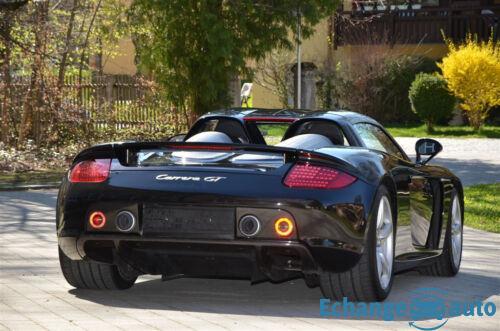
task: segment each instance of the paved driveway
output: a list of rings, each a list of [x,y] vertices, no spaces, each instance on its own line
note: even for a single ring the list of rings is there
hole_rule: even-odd
[[[462,181],[464,185],[470,185],[484,183],[500,182],[500,139],[464,139],[436,138],[443,146],[443,151],[429,164],[435,164],[444,166],[452,170]],[[418,138],[404,138],[398,137],[396,139],[408,155],[414,160],[415,158],[415,143]]]
[[[141,277],[138,283],[130,290],[119,292],[104,292],[72,289],[65,281],[59,270],[54,221],[55,190],[50,191],[0,192],[0,329],[21,329],[25,330],[52,329],[68,330],[73,329],[110,330],[116,329],[219,330],[225,329],[252,330],[294,330],[311,329],[366,330],[370,329],[391,330],[411,330],[407,318],[393,321],[320,318],[318,299],[322,296],[319,289],[308,289],[301,279],[280,284],[263,283],[252,286],[246,281],[180,279],[162,283],[157,277]],[[412,273],[397,275],[391,295],[386,302],[407,300],[411,291],[421,287],[435,287],[449,292],[447,299],[466,301],[475,300],[490,300],[500,307],[500,235],[465,228],[464,251],[462,269],[456,278],[441,278],[425,277]],[[494,317],[450,317],[443,330],[500,330],[500,311]],[[436,321],[420,321],[418,325],[427,327],[436,325]]]

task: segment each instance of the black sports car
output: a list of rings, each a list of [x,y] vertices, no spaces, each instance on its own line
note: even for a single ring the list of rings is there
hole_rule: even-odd
[[[436,140],[422,139],[416,143],[417,161],[413,162],[380,124],[368,117],[353,112],[249,109],[231,109],[208,114],[200,118],[185,136],[176,136],[165,142],[129,142],[102,144],[86,149],[77,155],[60,189],[57,208],[57,231],[62,272],[69,283],[78,288],[105,289],[125,289],[131,287],[140,274],[161,274],[164,280],[179,277],[245,278],[255,282],[267,280],[275,282],[302,277],[308,286],[320,286],[325,296],[334,300],[371,301],[385,299],[390,291],[395,273],[413,269],[429,275],[452,276],[458,272],[461,260],[463,216],[463,195],[461,181],[446,168],[426,164],[443,148]]]

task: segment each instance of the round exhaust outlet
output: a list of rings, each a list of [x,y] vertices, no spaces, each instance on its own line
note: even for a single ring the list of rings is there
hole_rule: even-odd
[[[122,211],[117,214],[116,219],[116,226],[119,231],[124,232],[128,232],[130,231],[134,228],[136,221],[135,217],[131,212],[127,211]]]
[[[259,219],[256,216],[252,215],[245,215],[240,219],[239,224],[239,229],[241,233],[242,234],[247,237],[252,237],[256,235],[260,230],[261,227]]]

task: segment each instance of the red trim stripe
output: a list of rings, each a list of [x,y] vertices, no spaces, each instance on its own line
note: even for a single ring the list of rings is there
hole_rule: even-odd
[[[270,122],[274,122],[289,123],[294,122],[298,119],[297,118],[283,117],[244,117],[243,119],[246,121],[251,121]]]
[[[201,150],[232,150],[235,148],[232,146],[227,146],[209,145],[171,145],[168,147],[179,149]]]

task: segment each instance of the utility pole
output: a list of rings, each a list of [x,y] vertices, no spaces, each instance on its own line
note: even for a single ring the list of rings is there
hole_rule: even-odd
[[[301,108],[301,13],[300,8],[298,5],[297,12],[297,41],[296,39],[297,45],[297,93],[296,108],[299,109]]]

